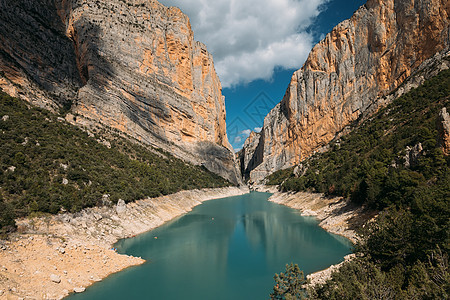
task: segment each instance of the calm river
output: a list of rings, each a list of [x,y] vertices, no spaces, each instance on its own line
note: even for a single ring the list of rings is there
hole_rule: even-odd
[[[149,232],[130,239],[121,240],[116,245],[119,252],[142,257],[148,261],[143,265],[134,267],[113,275],[89,288],[83,293],[71,296],[70,299],[195,299],[268,299],[274,283],[273,274],[283,271],[286,263],[296,262],[306,275],[342,261],[344,256],[351,252],[351,243],[342,237],[331,234],[320,228],[314,218],[301,216],[296,210],[266,201],[271,194],[253,192],[246,195],[208,201],[194,208],[193,211]]]

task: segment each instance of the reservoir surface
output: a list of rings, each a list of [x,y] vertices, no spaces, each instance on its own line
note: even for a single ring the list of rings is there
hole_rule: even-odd
[[[326,268],[343,260],[344,256],[350,253],[352,245],[347,239],[327,232],[318,226],[318,222],[312,217],[302,217],[297,210],[266,201],[271,194],[253,192],[245,195],[208,201],[194,208],[193,211],[149,232],[130,239],[121,240],[116,245],[118,252],[141,257],[148,261],[143,265],[130,268],[113,275],[90,287],[83,293],[72,296],[68,299],[181,299],[187,300],[194,299],[268,299],[274,285],[273,274],[283,272],[286,264],[292,262],[297,263],[305,275]]]

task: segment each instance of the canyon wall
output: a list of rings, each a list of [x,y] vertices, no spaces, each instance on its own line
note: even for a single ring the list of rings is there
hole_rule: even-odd
[[[358,9],[350,19],[340,23],[320,42],[313,48],[302,68],[294,73],[283,99],[265,118],[258,151],[249,146],[243,150],[247,157],[253,155],[258,156],[259,165],[247,165],[241,161],[243,173],[248,173],[248,179],[253,182],[259,181],[274,171],[295,165],[328,143],[347,126],[365,115],[369,115],[388,102],[386,95],[400,86],[418,66],[438,52],[445,51],[449,46],[449,26],[450,4],[449,0],[369,0],[366,4]],[[253,161],[250,157],[245,161]]]
[[[226,134],[226,118],[224,98],[221,93],[221,83],[215,71],[212,57],[202,43],[195,41],[188,17],[177,8],[164,6],[155,0],[20,0],[16,1],[0,0],[0,87],[6,92],[52,110],[62,110],[74,116],[69,121],[85,126],[102,126],[132,137],[142,142],[167,151],[192,163],[199,164],[235,183],[240,182],[233,151]]]

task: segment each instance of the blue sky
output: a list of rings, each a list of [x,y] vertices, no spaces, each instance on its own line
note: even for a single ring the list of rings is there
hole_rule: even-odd
[[[351,16],[353,12],[366,2],[365,0],[217,0],[213,1],[203,0],[160,0],[165,6],[176,6],[189,16],[196,40],[205,43],[214,58],[215,67],[221,81],[226,101],[228,138],[234,149],[239,151],[251,130],[258,130],[263,124],[263,118],[282,98],[289,83],[293,72],[302,66],[311,48],[327,34],[335,25]]]

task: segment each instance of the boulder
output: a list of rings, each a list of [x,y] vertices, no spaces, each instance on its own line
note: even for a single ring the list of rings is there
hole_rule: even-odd
[[[50,280],[55,283],[60,283],[61,281],[61,280],[60,276],[53,274],[50,275]]]
[[[111,204],[110,196],[109,194],[106,194],[102,195],[102,201],[101,199],[102,205],[107,206],[111,206],[112,202]]]
[[[117,214],[120,214],[125,212],[126,210],[126,204],[124,200],[120,199],[119,200],[116,206],[116,210]]]
[[[75,293],[81,293],[85,291],[85,288],[83,287],[75,287],[74,290]]]
[[[443,107],[439,114],[438,121],[438,128],[440,140],[440,144],[443,151],[445,155],[450,155],[450,116],[445,107]]]

